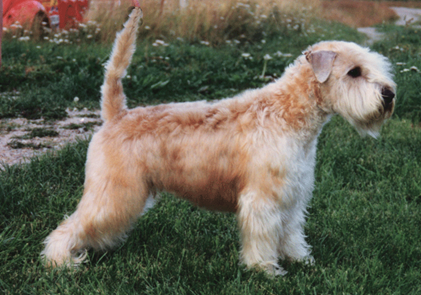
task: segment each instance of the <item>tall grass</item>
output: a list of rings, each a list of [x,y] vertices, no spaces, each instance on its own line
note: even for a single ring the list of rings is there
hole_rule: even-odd
[[[384,2],[366,1],[325,1],[322,3],[323,17],[330,20],[339,21],[353,27],[367,27],[382,23],[384,21],[393,21],[398,19],[398,15]]]
[[[276,0],[269,1],[259,0],[217,0],[187,1],[187,6],[181,6],[179,0],[156,1],[152,0],[141,0],[140,4],[144,13],[144,23],[145,29],[140,33],[145,38],[171,39],[182,38],[188,41],[201,41],[216,44],[222,43],[233,38],[244,38],[252,40],[258,36],[262,36],[263,32],[270,33],[275,28],[279,29],[283,24],[287,25],[287,18],[291,22],[291,14],[302,13],[319,5],[319,0],[302,0],[298,1]],[[87,18],[101,25],[101,30],[108,32],[101,37],[107,41],[114,38],[114,32],[121,27],[115,24],[121,24],[127,13],[127,9],[132,1],[126,0],[119,2],[97,0],[91,2],[90,10],[88,11]],[[295,25],[293,22],[288,25]]]

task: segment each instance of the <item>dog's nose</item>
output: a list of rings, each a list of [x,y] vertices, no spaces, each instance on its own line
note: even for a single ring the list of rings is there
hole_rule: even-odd
[[[383,88],[382,91],[382,97],[385,104],[388,105],[392,102],[395,96],[395,93],[389,89],[387,88]]]

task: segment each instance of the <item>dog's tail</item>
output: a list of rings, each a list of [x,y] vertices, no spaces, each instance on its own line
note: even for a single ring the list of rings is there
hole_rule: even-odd
[[[131,13],[128,20],[124,25],[123,30],[117,33],[110,59],[106,65],[105,79],[101,89],[102,94],[101,105],[101,116],[104,121],[110,121],[126,108],[126,97],[123,90],[122,79],[125,76],[127,68],[129,65],[135,49],[135,44],[137,32],[143,15],[142,11],[139,6],[137,0],[134,0],[135,7]]]

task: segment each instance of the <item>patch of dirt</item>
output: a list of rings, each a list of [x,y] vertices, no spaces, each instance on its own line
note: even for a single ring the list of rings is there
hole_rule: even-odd
[[[418,22],[421,18],[421,9],[417,8],[395,7],[389,7],[398,15],[399,19],[396,21],[396,25],[404,26],[414,24],[412,23]],[[366,44],[370,45],[377,41],[381,40],[384,36],[384,34],[379,32],[373,27],[363,27],[358,29],[358,31],[367,35],[368,39]],[[414,25],[417,26],[419,25]]]
[[[29,162],[31,157],[45,153],[46,151],[57,150],[69,143],[75,142],[78,139],[86,138],[98,130],[103,121],[100,118],[99,111],[80,110],[66,110],[68,117],[62,120],[56,121],[47,121],[43,119],[34,120],[30,120],[23,118],[2,119],[0,123],[0,162],[11,165],[20,163]]]
[[[370,45],[377,41],[379,41],[384,37],[384,33],[379,32],[373,27],[362,27],[364,28],[360,28],[356,29],[361,33],[364,33],[368,38],[368,42],[367,40],[368,45]]]
[[[408,23],[413,23],[419,21],[421,17],[421,10],[420,8],[416,8],[396,7],[391,7],[397,14],[399,16],[399,20],[395,23],[398,25],[404,26]]]

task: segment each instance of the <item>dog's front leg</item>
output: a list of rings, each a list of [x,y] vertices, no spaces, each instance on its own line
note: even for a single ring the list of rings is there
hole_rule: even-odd
[[[282,221],[280,208],[276,201],[258,191],[249,190],[239,196],[238,220],[241,233],[242,244],[241,255],[241,261],[249,268],[255,267],[263,269],[271,275],[283,275],[287,273],[277,264],[278,256],[277,249],[282,229]]]
[[[288,259],[292,261],[303,261],[308,262],[312,264],[314,262],[314,258],[310,256],[311,250],[311,246],[306,243],[305,239],[306,237],[304,232],[305,218],[305,207],[302,203],[297,203],[294,207],[283,211],[283,229],[282,234],[279,241],[278,250],[279,255],[281,259]]]

